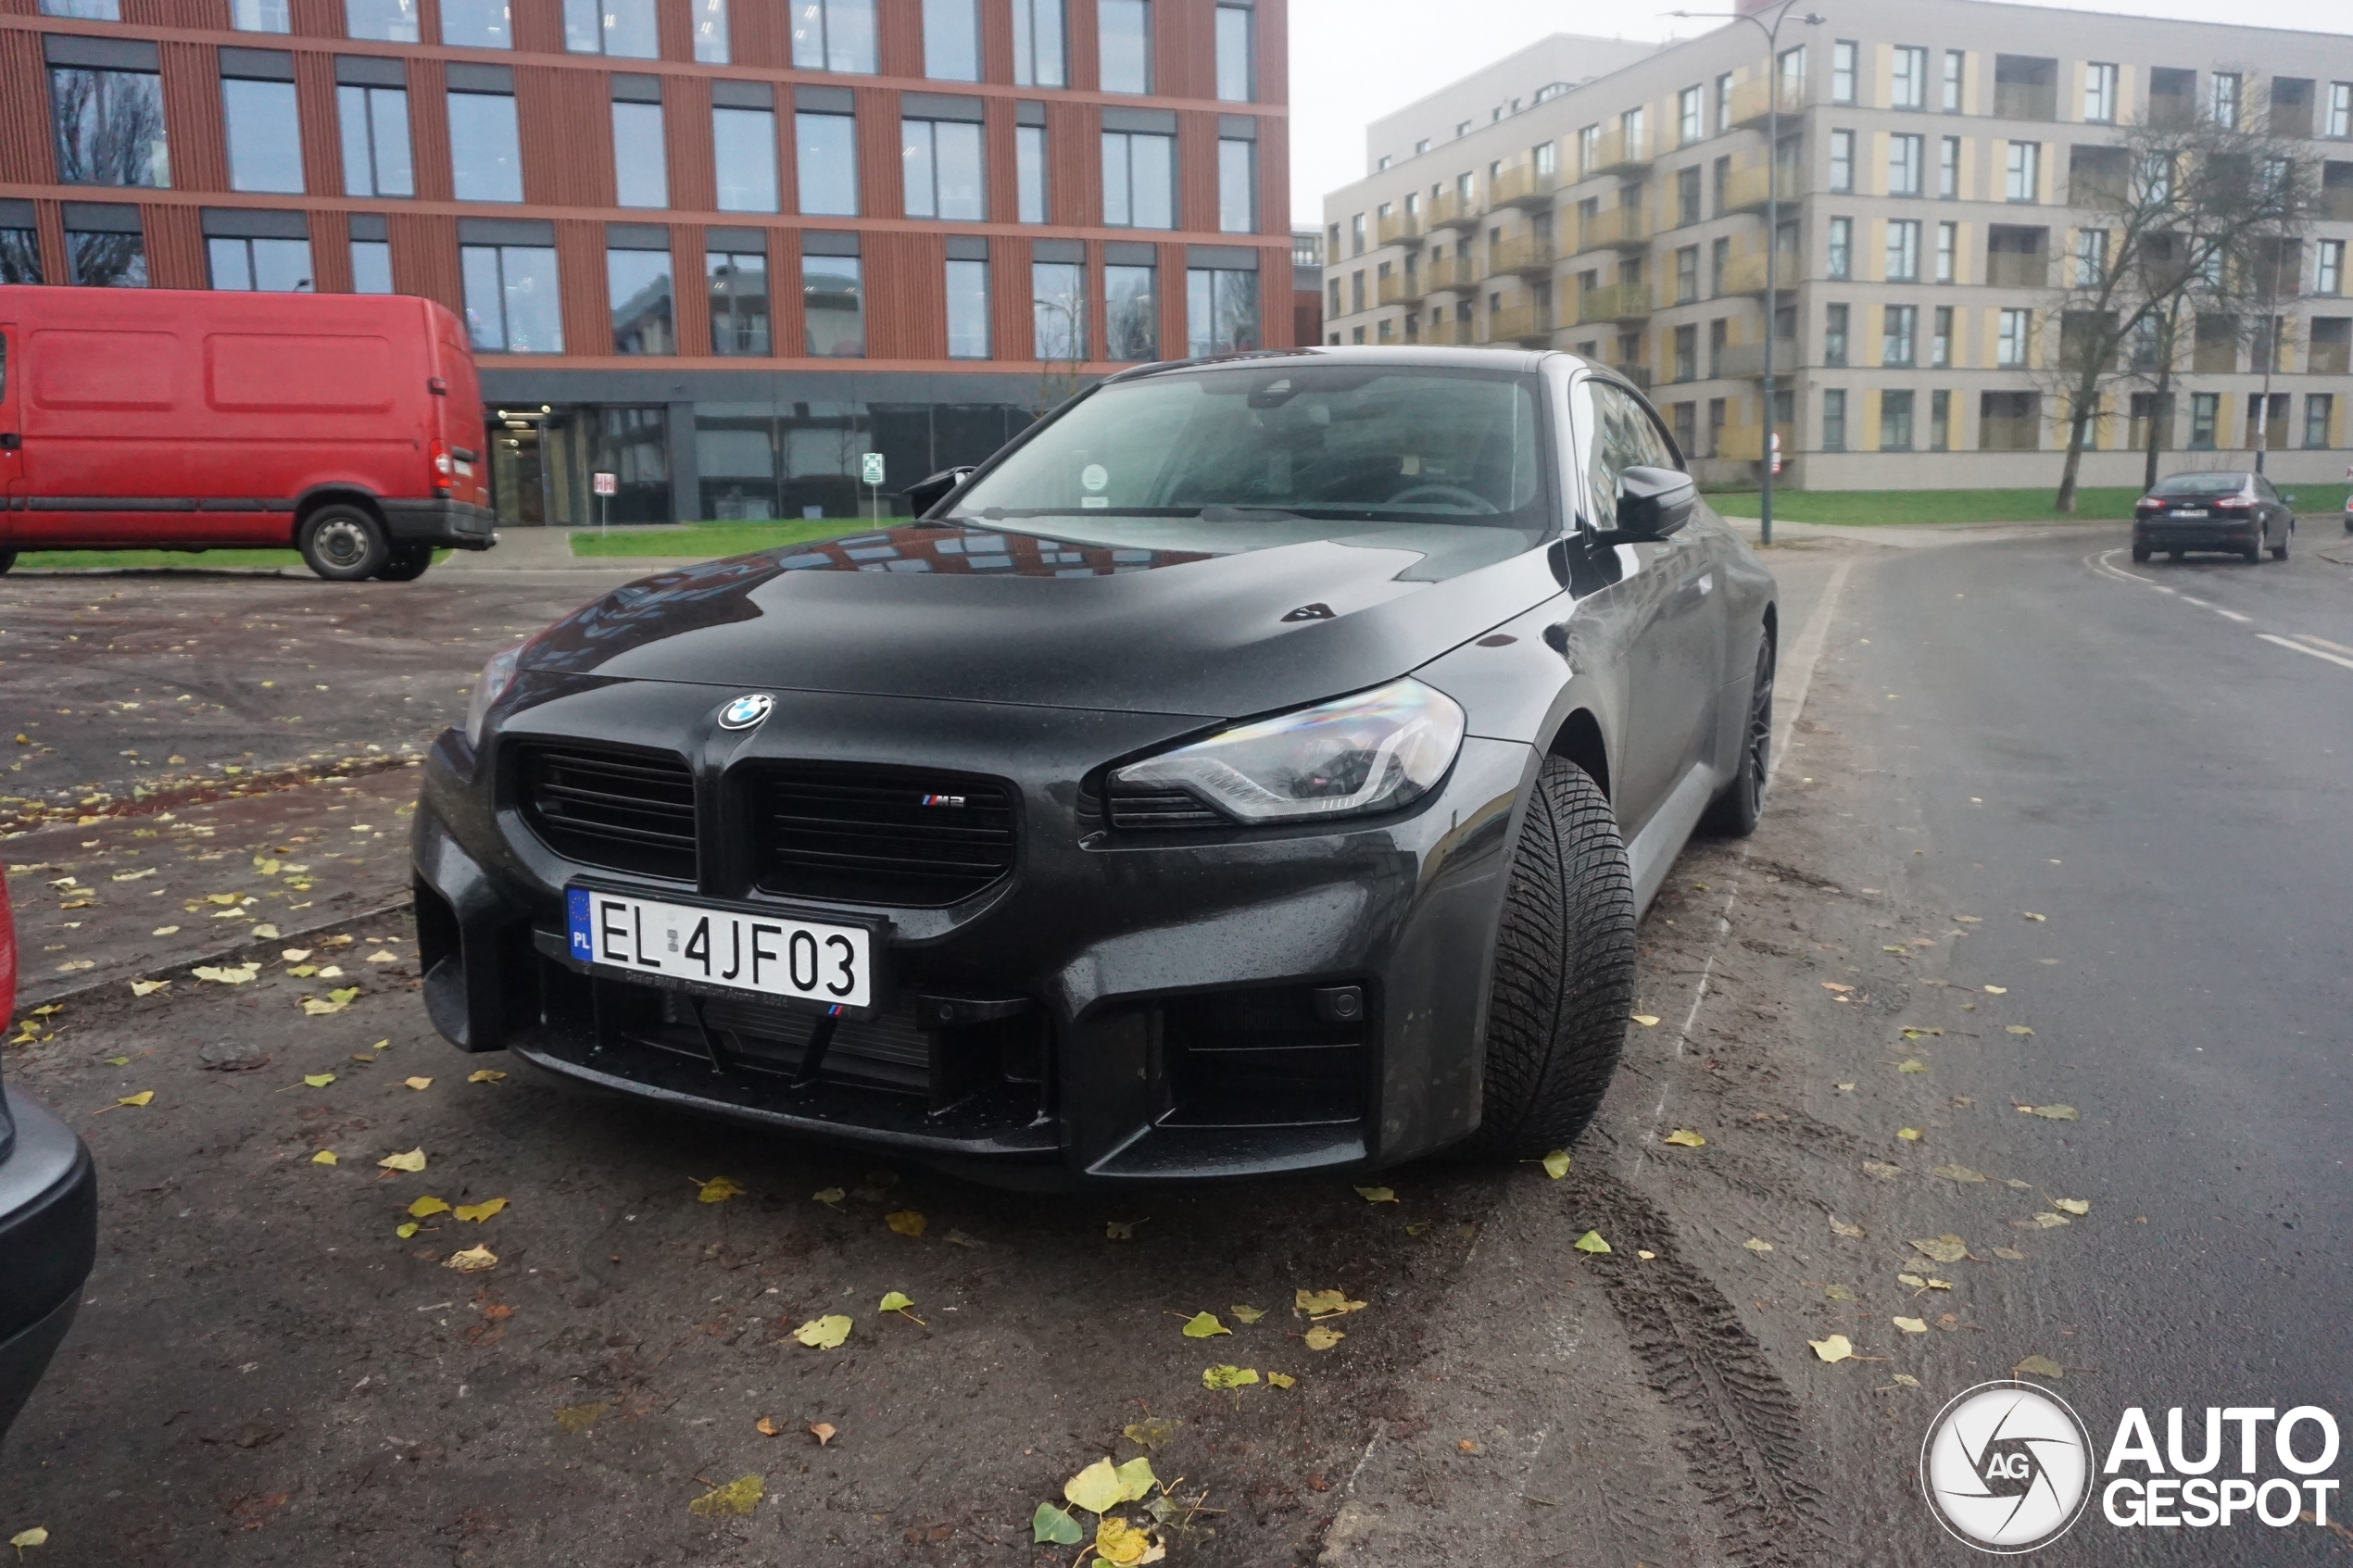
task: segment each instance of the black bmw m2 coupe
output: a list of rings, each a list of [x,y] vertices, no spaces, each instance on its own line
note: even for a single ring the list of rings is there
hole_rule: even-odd
[[[1618,1058],[1631,1004],[1634,922],[1694,828],[1753,829],[1766,787],[1778,618],[1772,579],[1698,495],[1667,427],[1628,383],[1573,356],[1522,351],[1311,348],[1138,368],[1088,389],[983,464],[917,486],[914,521],[663,573],[619,589],[489,662],[465,727],[443,734],[430,758],[413,834],[417,908],[431,1018],[464,1051],[507,1051],[558,1077],[795,1135],[822,1137],[1017,1184],[1097,1183],[1387,1165],[1448,1147],[1516,1159],[1567,1145],[1592,1116]]]

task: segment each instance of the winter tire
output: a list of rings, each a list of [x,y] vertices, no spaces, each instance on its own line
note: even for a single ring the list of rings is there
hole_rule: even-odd
[[[306,562],[318,576],[331,581],[358,582],[379,575],[391,553],[381,524],[371,514],[351,504],[330,504],[310,514],[299,531],[297,546]]]
[[[380,581],[407,582],[420,578],[432,564],[433,547],[425,545],[393,546],[388,552],[385,564],[375,575]]]
[[[1761,638],[1744,723],[1737,773],[1730,785],[1712,802],[1699,827],[1703,833],[1728,837],[1745,837],[1753,834],[1759,820],[1769,769],[1776,651],[1773,635],[1768,631]]]
[[[1519,839],[1500,925],[1488,1012],[1481,1124],[1463,1147],[1473,1158],[1531,1160],[1571,1143],[1595,1114],[1622,1051],[1633,994],[1635,912],[1630,870],[1613,809],[1592,777],[1571,761],[1549,756],[1541,766]]]

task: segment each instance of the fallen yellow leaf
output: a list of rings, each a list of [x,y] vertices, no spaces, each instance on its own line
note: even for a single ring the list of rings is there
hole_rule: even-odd
[[[1265,1315],[1265,1310],[1244,1304],[1230,1305],[1229,1310],[1236,1318],[1246,1324],[1254,1323]]]
[[[1108,1514],[1101,1518],[1093,1549],[1098,1562],[1109,1564],[1111,1568],[1134,1568],[1154,1559],[1151,1557],[1152,1543],[1148,1533],[1130,1524],[1123,1515]]]
[[[1866,1236],[1864,1227],[1841,1221],[1832,1215],[1829,1223],[1833,1233],[1843,1237],[1858,1239]]]
[[[426,1168],[427,1157],[422,1147],[404,1153],[397,1153],[383,1158],[378,1163],[382,1168],[412,1173],[421,1173]]]
[[[416,1221],[409,1221],[401,1223],[396,1227],[396,1236],[402,1239],[409,1239],[419,1233],[420,1225]]]
[[[1897,1071],[1902,1073],[1912,1074],[1925,1073],[1930,1071],[1928,1065],[1916,1059],[1907,1059],[1897,1065]]]
[[[1337,1345],[1346,1336],[1341,1332],[1320,1323],[1310,1328],[1302,1337],[1309,1349],[1316,1351],[1327,1350]]]
[[[755,1424],[755,1430],[764,1436],[773,1437],[782,1435],[784,1428],[775,1424],[771,1417],[762,1416]]]
[[[1897,1316],[1892,1319],[1894,1325],[1906,1334],[1927,1334],[1928,1327],[1924,1320],[1915,1317]]]
[[[121,1106],[138,1108],[149,1105],[154,1098],[154,1090],[143,1090],[129,1096],[120,1098],[115,1104]]]
[[[471,1084],[482,1084],[496,1083],[504,1080],[508,1074],[504,1072],[485,1069],[474,1071],[468,1075],[467,1082]]]
[[[1299,1290],[1295,1292],[1295,1311],[1313,1317],[1334,1317],[1363,1310],[1367,1304],[1362,1300],[1349,1300],[1341,1290],[1331,1289],[1320,1291]]]
[[[1067,1480],[1063,1488],[1064,1498],[1076,1507],[1100,1515],[1127,1500],[1127,1488],[1110,1460],[1104,1457],[1093,1462]],[[1254,1373],[1249,1381],[1256,1381]]]
[[[822,1448],[829,1444],[830,1440],[837,1433],[837,1428],[830,1424],[820,1422],[807,1424],[806,1430],[816,1438]]]
[[[2056,1379],[2064,1377],[2064,1367],[2043,1355],[2035,1354],[2027,1357],[2012,1368],[2013,1374],[2024,1374]]]
[[[497,1261],[497,1257],[484,1245],[478,1244],[474,1247],[456,1252],[445,1261],[444,1266],[460,1272],[479,1272],[494,1267]]]
[[[1920,1140],[1922,1134],[1919,1129],[1909,1127],[1899,1128],[1896,1135],[1902,1140],[1909,1142],[1916,1142]]]
[[[566,1432],[576,1435],[586,1431],[611,1407],[610,1401],[597,1400],[560,1408],[555,1413],[555,1419],[560,1427]]]
[[[1204,1338],[1218,1336],[1229,1336],[1231,1331],[1224,1326],[1215,1314],[1203,1311],[1188,1320],[1183,1326],[1182,1332],[1187,1337]]]
[[[2074,1107],[2063,1104],[2029,1107],[2032,1114],[2045,1119],[2057,1121],[2075,1121],[2079,1118]]]
[[[1743,1244],[1744,1248],[1760,1254],[1770,1252],[1774,1249],[1773,1245],[1759,1238],[1752,1237]]]
[[[1659,1022],[1659,1018],[1655,1015],[1632,1014],[1631,1021],[1646,1028],[1655,1026]]]
[[[1843,1334],[1832,1334],[1821,1340],[1808,1340],[1809,1345],[1821,1361],[1834,1363],[1852,1358],[1853,1350],[1851,1341]]]
[[[18,1550],[21,1559],[22,1549],[45,1545],[48,1539],[48,1533],[44,1526],[32,1526],[9,1537],[8,1545]]]
[[[759,1475],[748,1475],[711,1491],[688,1503],[689,1512],[706,1518],[725,1515],[749,1515],[764,1496],[764,1483]]]
[[[450,1206],[447,1201],[434,1196],[421,1196],[412,1201],[407,1210],[412,1218],[421,1219],[449,1211]]]
[[[1214,1390],[1228,1390],[1257,1384],[1260,1380],[1257,1370],[1227,1365],[1221,1365],[1206,1369],[1202,1377],[1205,1386]]]
[[[255,926],[251,932],[251,938],[257,940],[268,940],[278,939],[282,934],[274,924],[263,923]]]
[[[1391,1188],[1382,1185],[1357,1185],[1354,1190],[1369,1203],[1395,1203],[1399,1201]]]
[[[838,1207],[846,1196],[843,1188],[836,1186],[822,1189],[812,1195],[813,1200],[832,1206]]]
[[[508,1206],[509,1200],[503,1197],[491,1198],[480,1204],[457,1206],[452,1212],[457,1221],[480,1223],[502,1211]]]
[[[1934,1169],[1931,1174],[1961,1184],[1979,1184],[1987,1181],[1982,1174],[1971,1169],[1957,1164],[1947,1164]]]
[[[143,997],[166,989],[170,985],[170,980],[134,980],[129,984],[135,997]]]
[[[915,1238],[923,1237],[927,1223],[923,1213],[910,1210],[892,1211],[885,1216],[887,1225],[897,1234]]]
[[[1611,1246],[1599,1234],[1597,1230],[1590,1229],[1572,1244],[1576,1249],[1591,1254],[1604,1255],[1612,1251]]]
[[[1982,987],[1985,993],[1997,996],[2007,994],[2007,987],[1987,985]]]
[[[426,1076],[412,1076],[404,1080],[404,1085],[410,1089],[421,1092],[429,1089],[434,1080]]]
[[[2035,1032],[2030,1027],[2014,1024],[2006,1026],[2006,1032],[2010,1035],[2023,1036],[2032,1036]]]
[[[2065,1216],[2056,1212],[2039,1212],[2033,1216],[2033,1223],[2040,1228],[2045,1229],[2056,1228],[2066,1225],[2070,1223]]]
[[[330,1073],[304,1076],[303,1082],[306,1085],[316,1088],[325,1087],[336,1080],[336,1074]]]
[[[1968,1256],[1967,1243],[1960,1236],[1948,1234],[1933,1238],[1914,1238],[1908,1244],[1919,1252],[1936,1261],[1946,1263],[1960,1261]]]
[[[258,972],[258,963],[233,967],[213,966],[197,966],[190,972],[196,979],[221,984],[233,985],[247,983],[255,979]]]
[[[2081,1216],[2088,1214],[2090,1207],[2088,1200],[2065,1198],[2054,1200],[2054,1206],[2057,1210],[2071,1215]]]
[[[1679,1128],[1672,1131],[1661,1140],[1664,1144],[1680,1147],[1695,1148],[1705,1147],[1706,1143],[1705,1137],[1690,1130]]]
[[[338,1163],[337,1156],[332,1151],[322,1149],[313,1154],[311,1162],[318,1164],[332,1165]]]
[[[1571,1158],[1566,1150],[1555,1149],[1544,1156],[1541,1163],[1549,1177],[1555,1180],[1563,1179],[1571,1168]]]
[[[1296,1380],[1292,1375],[1277,1372],[1270,1372],[1265,1374],[1267,1383],[1277,1387],[1290,1388],[1295,1386]]]
[[[806,1347],[824,1349],[837,1348],[847,1339],[851,1328],[851,1321],[848,1316],[834,1314],[812,1320],[794,1330],[791,1336]]]
[[[731,1177],[716,1176],[698,1183],[698,1201],[706,1204],[721,1203],[743,1193],[745,1189]]]
[[[334,1014],[344,1010],[348,1004],[341,1001],[324,1000],[313,997],[304,997],[301,1003],[302,1010],[307,1016],[323,1016]]]

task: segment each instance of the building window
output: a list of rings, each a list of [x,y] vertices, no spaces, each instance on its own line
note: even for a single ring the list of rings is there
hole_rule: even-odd
[[[2025,368],[2028,364],[2032,321],[2032,310],[2020,308],[2009,308],[1999,311],[1996,363],[1999,368],[2011,369]]]
[[[1954,307],[1937,307],[1933,314],[1930,360],[1931,368],[1949,368],[1952,362],[1952,343],[1955,320]]]
[[[660,51],[653,0],[564,0],[565,43],[566,52],[633,58],[657,58]]]
[[[706,280],[713,353],[729,357],[765,357],[771,354],[770,296],[767,257],[764,250],[712,249],[706,252]]]
[[[903,119],[901,124],[905,216],[979,222],[987,219],[981,125],[975,122]]]
[[[2322,240],[2316,243],[2315,293],[2324,295],[2335,296],[2344,293],[2346,242],[2342,240]]]
[[[1047,132],[1044,126],[1021,125],[1016,127],[1018,222],[1040,225],[1049,221],[1047,162]]]
[[[1940,283],[1954,283],[1957,280],[1957,223],[1947,221],[1937,225],[1937,245],[1934,281]]]
[[[1677,171],[1676,178],[1677,226],[1687,226],[1701,221],[1703,217],[1703,169],[1695,165]]]
[[[1849,363],[1849,332],[1850,307],[1843,304],[1835,304],[1825,307],[1824,364],[1828,367],[1843,368]]]
[[[1892,53],[1892,70],[1890,85],[1890,106],[1897,109],[1918,110],[1926,108],[1929,68],[1927,48],[1919,46],[1895,46]]]
[[[242,192],[300,194],[303,189],[299,125],[293,82],[228,78],[220,82],[232,190]]]
[[[2338,139],[2353,138],[2353,82],[2333,82],[2330,87],[2326,135]]]
[[[2074,285],[2080,288],[2097,288],[2105,279],[2108,271],[2110,234],[2106,229],[2087,229],[2078,231],[2074,267]]]
[[[405,89],[340,83],[336,90],[346,194],[374,197],[409,197],[415,194]]]
[[[2115,120],[2117,112],[2119,69],[2117,65],[2094,62],[2085,67],[2082,109],[2082,119],[2095,123],[2110,123]]]
[[[977,82],[981,79],[980,46],[976,0],[923,0],[923,25],[924,75],[934,80]]]
[[[1925,138],[1919,134],[1898,133],[1889,136],[1888,194],[1894,196],[1918,196],[1921,194]]]
[[[875,0],[789,0],[793,25],[793,65],[798,69],[867,74],[877,72]]]
[[[1714,122],[1718,134],[1730,129],[1731,121],[1732,72],[1719,74],[1715,82],[1714,99],[1715,116]]]
[[[1155,269],[1150,266],[1107,265],[1103,270],[1106,320],[1106,358],[1114,361],[1141,362],[1158,358],[1159,318]]]
[[[805,253],[802,265],[804,326],[808,356],[814,358],[862,358],[865,355],[862,261],[860,257]]]
[[[799,210],[806,215],[855,216],[858,211],[858,180],[854,117],[802,111],[795,117]]]
[[[2210,112],[2213,122],[2218,126],[2231,130],[2238,129],[2241,122],[2242,77],[2236,72],[2215,71],[2211,77]]]
[[[1914,414],[1915,394],[1908,390],[1886,390],[1880,393],[1881,429],[1879,445],[1881,451],[1911,451],[1914,445]]]
[[[2334,394],[2309,394],[2306,399],[2306,421],[2303,445],[2311,449],[2322,449],[2332,445],[2330,434],[2334,412]]]
[[[560,354],[562,346],[556,253],[552,246],[460,245],[461,275],[468,328],[472,348],[485,352]]]
[[[1259,278],[1255,271],[1228,269],[1188,269],[1188,354],[1194,357],[1254,350],[1260,344]]]
[[[1098,16],[1101,90],[1109,93],[1149,94],[1151,91],[1152,71],[1150,0],[1099,0]]]
[[[343,0],[347,39],[412,44],[420,42],[419,0]]]
[[[354,293],[361,295],[389,295],[395,293],[389,245],[385,240],[356,238],[350,242],[350,260]]]
[[[1036,357],[1042,362],[1084,362],[1087,358],[1087,303],[1085,298],[1083,265],[1075,262],[1032,261],[1033,330]]]
[[[1366,308],[1365,272],[1361,269],[1353,271],[1350,276],[1350,304],[1349,314],[1360,314]]]
[[[1830,191],[1836,193],[1848,193],[1854,190],[1854,161],[1855,132],[1839,130],[1830,132]]]
[[[1917,307],[1891,305],[1883,307],[1881,364],[1885,367],[1911,367],[1915,361],[1915,339]]]
[[[1247,7],[1222,5],[1215,9],[1215,61],[1217,98],[1228,102],[1250,102],[1255,98],[1254,12]]]
[[[1710,242],[1709,270],[1709,295],[1711,298],[1721,297],[1726,292],[1726,275],[1730,261],[1730,241],[1729,236],[1718,236]]]
[[[510,94],[451,91],[447,97],[454,195],[459,201],[519,203],[523,199],[515,98]]]
[[[2213,450],[2217,448],[2220,395],[2211,393],[2195,393],[2191,397],[2192,416],[2189,445],[2192,450]]]
[[[1255,143],[1241,139],[1222,139],[1218,142],[1219,201],[1219,229],[1226,233],[1249,233],[1256,231],[1256,169]]]
[[[2007,200],[2015,203],[2032,203],[2039,199],[2040,143],[2013,141],[2007,144],[2005,194]]]
[[[1856,103],[1858,46],[1854,41],[1837,41],[1833,46],[1831,82],[1831,101],[1836,104],[1850,105]]]
[[[1361,256],[1365,252],[1366,241],[1366,220],[1365,214],[1357,213],[1351,220],[1351,257]],[[1466,181],[1470,177],[1463,176]]]
[[[508,0],[442,0],[440,15],[440,37],[445,45],[504,50],[513,46]],[[284,0],[262,0],[266,3],[283,4]]]
[[[1778,57],[1780,71],[1780,95],[1792,104],[1804,103],[1806,84],[1809,79],[1807,55],[1804,44],[1781,50]]]
[[[53,66],[49,71],[58,176],[63,183],[168,188],[170,179],[159,73]]]
[[[672,256],[667,249],[608,248],[607,257],[609,303],[614,353],[626,356],[668,356],[676,354]]]
[[[65,235],[70,283],[87,287],[145,287],[147,279],[143,238],[136,207],[108,208],[104,215],[76,214],[69,207]]]
[[[1931,394],[1931,408],[1927,445],[1930,451],[1941,452],[1950,450],[1951,393],[1947,390],[1937,390]]]
[[[1843,389],[1825,390],[1822,396],[1821,450],[1828,452],[1843,452],[1846,448],[1846,393]]]
[[[1827,278],[1843,281],[1852,276],[1852,236],[1854,220],[1850,218],[1839,217],[1829,220],[1825,270]]]
[[[1675,254],[1676,274],[1676,304],[1692,303],[1700,297],[1700,250],[1696,245],[1679,248]]]
[[[1959,172],[1961,147],[1960,138],[1948,136],[1941,139],[1938,192],[1939,198],[1949,200],[1958,199],[1959,192]]]
[[[1012,0],[1014,41],[1014,81],[1017,85],[1058,87],[1066,85],[1064,0]]]
[[[1674,330],[1673,349],[1673,379],[1679,383],[1695,381],[1698,377],[1698,328],[1695,323],[1678,327]]]
[[[1678,133],[1680,145],[1691,145],[1705,138],[1703,89],[1697,85],[1681,89],[1678,95]]]
[[[1944,58],[1942,107],[1945,113],[1964,113],[1964,77],[1966,67],[1966,53],[1959,50],[1948,50]]]
[[[284,33],[292,31],[288,0],[232,0],[232,26],[235,31]]]
[[[692,27],[694,57],[698,63],[730,64],[730,53],[727,0],[690,0],[689,15]]]
[[[610,105],[617,206],[627,207],[661,208],[668,206],[663,106],[659,102],[614,101]]]
[[[1176,143],[1174,136],[1138,132],[1108,132],[1102,133],[1104,224],[1108,226],[1165,230],[1175,228],[1174,201]],[[1356,219],[1360,255],[1363,218]]]
[[[308,240],[285,238],[208,237],[207,246],[210,285],[215,290],[292,293],[311,291],[314,283]]]
[[[1900,219],[1887,223],[1884,261],[1886,282],[1919,282],[1919,221]]]
[[[984,259],[950,258],[945,265],[946,314],[949,358],[966,359],[988,359],[991,354],[989,298],[989,263]]]

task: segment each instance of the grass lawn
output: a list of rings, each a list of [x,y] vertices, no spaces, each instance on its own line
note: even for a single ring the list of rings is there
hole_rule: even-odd
[[[715,558],[873,531],[876,525],[869,520],[832,519],[767,522],[708,522],[661,530],[615,530],[602,536],[593,527],[572,530],[571,544],[574,557]],[[904,519],[885,519],[881,526],[891,526]]]
[[[1775,492],[1775,517],[1780,521],[1854,525],[2001,521],[2127,521],[2141,492],[2138,488],[2087,487],[2078,492],[2078,508],[2071,518],[2052,508],[2053,488],[1836,492]],[[2342,483],[2294,485],[2298,513],[2308,517],[2334,512],[2343,508],[2348,487]],[[1721,515],[1754,519],[1759,511],[1760,494],[1750,491],[1710,495],[1707,499]]]
[[[231,569],[276,568],[307,570],[297,550],[259,548],[249,549],[221,548],[197,552],[175,550],[72,550],[28,551],[19,556],[15,570],[128,570],[160,568],[214,571]]]

